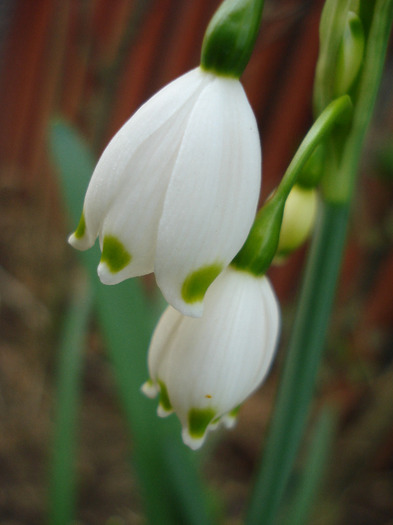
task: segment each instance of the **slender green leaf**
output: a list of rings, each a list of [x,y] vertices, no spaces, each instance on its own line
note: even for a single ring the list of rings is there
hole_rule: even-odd
[[[326,192],[313,241],[303,283],[295,325],[289,346],[275,409],[270,427],[262,465],[258,472],[247,519],[249,525],[259,524],[268,525],[274,524],[290,474],[304,429],[325,341],[344,246],[351,200],[363,142],[370,120],[380,82],[384,59],[393,17],[393,0],[376,0],[369,32],[362,75],[359,81],[359,91],[355,101],[355,110],[352,127],[341,148],[341,157],[337,164],[340,168],[340,176],[345,177],[338,185],[336,173],[332,173],[330,192]]]
[[[315,425],[304,469],[299,480],[297,480],[296,489],[293,499],[286,514],[286,518],[283,522],[283,525],[305,525],[310,522],[310,517],[316,501],[327,463],[335,431],[335,415],[330,407],[324,407],[319,415]]]
[[[296,320],[284,368],[272,421],[268,436],[263,462],[255,485],[247,522],[251,525],[262,523],[266,525],[273,523],[281,502],[303,432],[318,370],[329,320],[346,234],[346,229],[349,206],[328,205],[323,203],[305,275]]]
[[[76,490],[75,458],[76,440],[76,426],[81,384],[81,372],[83,361],[83,353],[88,320],[92,305],[91,293],[87,282],[83,282],[76,291],[66,317],[63,329],[60,335],[60,341],[57,385],[57,399],[53,446],[53,454],[50,467],[50,484],[49,521],[50,525],[69,525],[74,518],[74,513]]]
[[[145,398],[138,389],[147,377],[147,348],[152,331],[163,304],[156,301],[149,301],[143,291],[139,279],[128,280],[116,286],[105,286],[100,283],[96,273],[96,268],[99,258],[97,250],[92,249],[80,254],[88,271],[95,294],[97,315],[107,344],[109,358],[112,364],[121,404],[132,440],[133,458],[141,484],[141,488],[145,501],[145,509],[149,521],[154,524],[195,523],[209,523],[202,490],[192,457],[192,452],[186,449],[180,439],[180,424],[172,417],[165,420],[158,419],[155,413],[155,403]],[[82,201],[94,164],[91,154],[76,132],[64,122],[58,121],[51,127],[50,144],[53,157],[58,170],[66,204],[74,226],[77,224],[82,207]],[[183,501],[184,487],[176,482],[178,478],[174,477],[168,482],[167,458],[168,454],[190,482],[188,490],[193,492],[193,499],[198,502],[191,512]],[[171,449],[166,447],[171,442]]]

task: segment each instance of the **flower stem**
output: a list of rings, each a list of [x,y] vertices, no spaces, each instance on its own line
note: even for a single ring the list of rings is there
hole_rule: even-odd
[[[273,418],[266,444],[263,463],[256,482],[247,521],[248,525],[261,524],[267,525],[273,522],[287,483],[307,419],[308,408],[313,391],[329,320],[345,240],[349,205],[335,205],[323,203],[319,214],[314,240],[307,267],[299,303],[299,309],[286,359]]]
[[[393,0],[378,0],[375,4],[371,27],[368,35],[363,67],[354,101],[354,111],[352,123],[337,169],[327,170],[322,182],[325,198],[331,202],[344,202],[350,199],[353,192],[359,165],[361,149],[369,122],[371,118],[383,68],[387,45],[393,18]],[[334,158],[336,152],[342,148],[342,144],[336,143],[341,139],[337,136],[337,140],[333,147],[336,151],[329,158]]]
[[[370,121],[381,77],[390,29],[393,19],[393,0],[376,0],[372,11],[363,68],[359,82],[352,125],[341,147],[338,161],[339,173],[327,173],[320,213],[303,282],[298,311],[278,393],[277,401],[264,453],[264,459],[259,470],[246,522],[249,525],[259,524],[270,525],[274,523],[284,494],[304,429],[324,346],[344,247],[349,214],[362,144]]]
[[[346,118],[352,107],[351,100],[347,94],[330,103],[313,125],[302,142],[287,170],[280,184],[272,196],[260,210],[244,245],[231,264],[239,269],[248,271],[256,275],[263,275],[271,264],[277,250],[281,225],[285,202],[302,169],[318,144],[324,140],[338,122]]]

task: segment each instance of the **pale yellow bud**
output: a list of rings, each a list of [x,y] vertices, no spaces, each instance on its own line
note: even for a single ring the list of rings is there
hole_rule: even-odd
[[[311,233],[315,220],[317,208],[317,192],[315,188],[304,188],[296,184],[292,189],[286,201],[279,241],[275,262],[280,262],[304,243]]]

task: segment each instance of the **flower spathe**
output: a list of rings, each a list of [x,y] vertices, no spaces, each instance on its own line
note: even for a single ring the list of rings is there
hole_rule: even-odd
[[[272,363],[278,338],[280,322],[279,306],[269,281],[266,277],[235,270],[229,266],[215,281],[206,293],[203,317],[197,319],[183,316],[170,305],[164,312],[154,332],[149,350],[148,361],[150,379],[142,387],[143,392],[150,397],[160,394],[158,414],[164,416],[174,411],[181,421],[183,442],[195,450],[202,445],[209,430],[214,429],[220,422],[229,427],[233,422],[237,408],[263,381]]]
[[[256,121],[244,91],[238,79],[214,75],[198,67],[175,80],[156,94],[138,110],[113,138],[103,153],[95,169],[86,194],[81,221],[75,233],[71,235],[69,241],[75,248],[86,249],[92,246],[98,235],[102,253],[97,272],[104,284],[115,284],[127,278],[155,272],[157,282],[168,302],[186,315],[199,316],[202,312],[203,297],[210,284],[229,263],[245,241],[255,216],[261,181],[261,149]]]

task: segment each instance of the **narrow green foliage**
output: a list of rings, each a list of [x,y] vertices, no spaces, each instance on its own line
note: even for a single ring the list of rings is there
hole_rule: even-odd
[[[77,416],[80,399],[81,381],[81,373],[88,320],[92,305],[92,299],[88,283],[79,283],[66,316],[63,329],[60,335],[59,359],[57,376],[56,409],[53,446],[53,451],[50,468],[50,482],[49,525],[69,525],[73,520],[76,495],[76,480],[75,465]]]
[[[264,524],[271,525],[275,523],[275,518],[280,506],[307,419],[309,405],[313,392],[329,321],[345,239],[349,206],[335,206],[322,203],[321,210],[306,270],[295,323],[282,374],[281,383],[269,432],[262,464],[257,477],[247,521],[248,525]]]
[[[353,118],[345,133],[335,135],[334,139],[342,143],[335,151],[337,171],[333,170],[331,164],[326,164],[325,180],[329,181],[329,187],[325,189],[319,217],[304,278],[296,319],[286,358],[275,409],[270,428],[264,453],[264,460],[258,473],[246,524],[251,525],[274,525],[304,429],[325,342],[345,241],[349,213],[363,141],[370,121],[381,76],[393,15],[393,0],[376,0],[370,13],[371,20],[362,20],[368,34],[363,67],[358,83]],[[328,0],[325,6],[321,30],[321,51],[315,87],[316,113],[320,113],[329,101],[329,90],[323,88],[330,86],[331,65],[336,55],[329,56],[330,50],[338,49],[338,39],[334,32],[334,21],[344,22],[347,10],[346,1]]]
[[[335,432],[336,422],[335,414],[330,407],[324,407],[321,412],[315,424],[311,438],[303,471],[299,479],[296,480],[296,486],[292,500],[286,513],[286,519],[283,521],[283,525],[305,525],[310,522],[310,518],[315,507],[316,502],[328,461]]]
[[[198,476],[193,463],[191,451],[186,450],[180,439],[179,427],[174,419],[158,421],[152,404],[140,393],[139,389],[145,378],[147,369],[146,357],[150,337],[161,307],[147,300],[137,279],[126,281],[114,287],[102,285],[98,280],[96,270],[97,250],[91,249],[84,252],[78,252],[88,272],[95,295],[95,307],[102,332],[107,344],[108,355],[112,365],[120,400],[132,443],[133,456],[145,503],[146,516],[149,522],[172,525],[176,523],[192,524],[196,522],[209,524],[210,520],[206,512],[206,507]],[[93,171],[94,163],[90,153],[74,130],[63,122],[57,121],[52,128],[50,135],[50,144],[53,157],[58,169],[64,197],[73,222],[78,220],[78,216],[89,179]],[[197,515],[192,515],[180,499],[178,495],[184,493],[184,488],[176,486],[176,480],[168,484],[166,464],[167,446],[171,442],[171,454],[184,470],[184,475],[189,477],[194,499],[198,504],[193,506]]]

